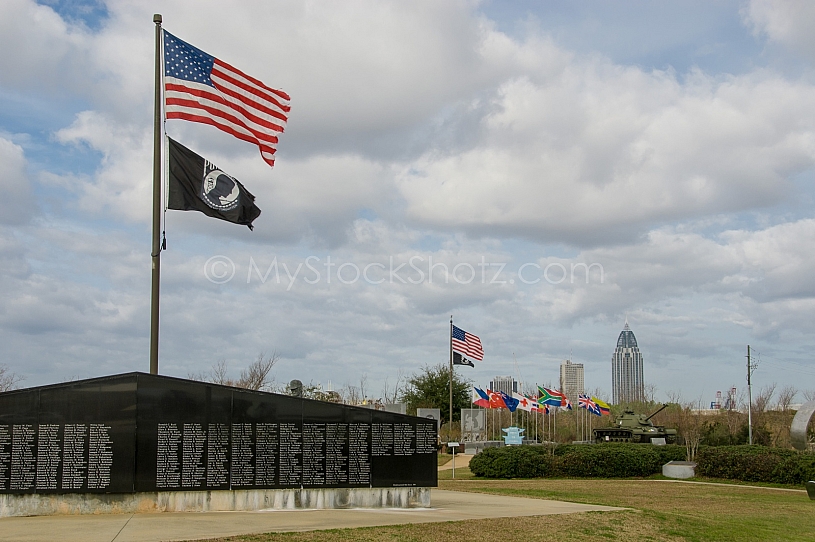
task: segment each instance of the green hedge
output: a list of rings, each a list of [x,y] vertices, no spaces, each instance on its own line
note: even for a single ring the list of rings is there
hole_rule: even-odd
[[[551,476],[553,462],[548,448],[541,446],[511,446],[505,447],[486,448],[471,459],[469,465],[470,471],[477,476],[489,478],[533,478]]]
[[[685,448],[676,445],[664,446],[654,446],[619,443],[590,445],[570,445],[561,451],[556,448],[556,458],[555,469],[561,476],[578,477],[596,477],[611,478],[644,477],[660,473],[663,465],[671,460],[684,460],[686,456]]]
[[[741,445],[743,446],[731,446],[709,447],[698,452],[696,474],[708,477],[730,479],[752,482],[759,482],[789,484],[801,484],[809,480],[815,480],[815,454],[761,446]]]
[[[620,478],[633,477],[645,477],[661,472],[662,466],[670,461],[686,460],[685,448],[677,445],[657,446],[622,443],[609,443],[590,445],[559,445],[554,448],[543,446],[520,446],[489,448],[473,457],[469,468],[476,476],[490,478],[585,477]],[[698,476],[746,481],[799,485],[815,478],[815,454],[768,447],[743,445],[736,446],[700,447],[696,457]]]
[[[553,455],[551,447],[539,446],[526,446],[489,448],[473,457],[468,468],[477,476],[491,478],[526,478],[551,476],[620,478],[631,477],[642,477],[661,472],[662,465],[672,460],[685,460],[685,448],[673,445],[665,446],[650,446],[620,443],[590,445],[563,445],[555,447]]]

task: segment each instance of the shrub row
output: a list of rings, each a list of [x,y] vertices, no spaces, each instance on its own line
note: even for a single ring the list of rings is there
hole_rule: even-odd
[[[802,484],[809,480],[815,480],[815,454],[776,448],[742,445],[744,446],[731,446],[709,447],[700,450],[697,456],[697,474],[708,477],[739,480],[743,481],[788,484]]]
[[[673,445],[658,446],[618,443],[589,445],[559,445],[553,449],[545,446],[527,446],[488,448],[471,459],[469,468],[476,476],[490,478],[584,477],[618,478],[645,477],[660,473],[662,466],[670,461],[681,461],[686,459],[685,447]],[[701,476],[746,481],[799,485],[815,478],[815,454],[775,448],[742,445],[738,446],[700,447],[696,457],[696,473]]]
[[[673,445],[659,447],[616,443],[591,445],[563,445],[555,447],[553,455],[551,448],[543,446],[526,446],[491,448],[486,449],[471,459],[469,468],[476,476],[494,478],[572,477],[598,477],[611,478],[642,477],[661,472],[662,465],[672,460],[685,460],[685,448]]]
[[[508,446],[502,447],[486,448],[471,459],[469,465],[470,470],[477,476],[489,478],[537,478],[557,475],[552,468],[554,462],[548,447],[540,446]]]

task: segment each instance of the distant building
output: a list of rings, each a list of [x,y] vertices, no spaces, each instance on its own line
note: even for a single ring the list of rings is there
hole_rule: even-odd
[[[518,382],[510,376],[496,376],[490,383],[489,389],[493,391],[499,391],[511,396],[514,392],[518,392]]]
[[[613,403],[617,404],[644,400],[643,358],[634,335],[626,321],[624,330],[620,333],[612,360],[612,387]]]
[[[576,404],[578,395],[584,393],[584,368],[582,363],[575,364],[569,360],[565,360],[560,366],[560,391],[566,394],[566,396]]]

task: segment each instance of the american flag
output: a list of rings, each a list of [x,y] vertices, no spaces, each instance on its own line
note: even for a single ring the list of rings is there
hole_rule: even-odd
[[[165,113],[167,119],[180,119],[212,125],[240,139],[257,145],[264,161],[273,167],[279,132],[283,132],[288,118],[290,97],[285,92],[270,88],[258,80],[181,40],[164,30],[164,79]]]
[[[451,341],[453,350],[472,359],[480,361],[483,360],[484,352],[479,337],[465,331],[455,326],[452,326],[452,334]]]

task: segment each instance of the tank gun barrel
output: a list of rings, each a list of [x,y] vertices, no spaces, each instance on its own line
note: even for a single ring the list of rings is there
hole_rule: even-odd
[[[645,419],[646,423],[648,421],[657,414],[669,406],[669,404],[665,402],[662,406],[646,418]]]

